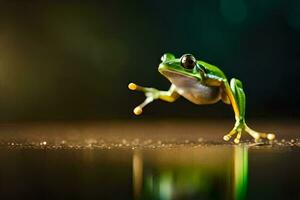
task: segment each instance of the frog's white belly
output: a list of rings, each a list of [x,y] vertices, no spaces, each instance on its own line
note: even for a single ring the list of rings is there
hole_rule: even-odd
[[[211,86],[207,86],[202,84],[197,80],[194,78],[185,76],[175,73],[169,72],[165,72],[167,73],[163,73],[169,80],[172,84],[176,86],[176,90],[179,94],[195,104],[212,104],[218,102],[221,98],[221,93],[222,91],[220,87]]]

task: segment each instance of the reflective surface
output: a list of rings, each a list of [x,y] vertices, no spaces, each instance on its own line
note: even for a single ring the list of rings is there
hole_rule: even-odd
[[[140,138],[128,129],[129,124],[123,125],[114,125],[106,124],[105,129],[103,124],[69,125],[46,124],[1,127],[0,170],[0,193],[1,199],[146,199],[156,200],[187,199],[299,199],[300,193],[298,189],[300,177],[299,171],[300,167],[299,154],[300,156],[299,139],[293,134],[288,137],[279,139],[272,144],[260,143],[255,144],[247,142],[241,145],[232,145],[213,138],[220,138],[217,129],[210,126],[211,136],[206,135],[209,132],[197,134],[193,132],[182,135],[188,128],[196,125],[181,123],[171,123],[161,127],[151,134],[140,133]],[[132,127],[132,129],[143,130],[151,130],[152,122],[149,126],[145,124]],[[173,128],[174,132],[161,132]],[[204,125],[198,129],[206,129]],[[89,133],[83,134],[87,129]],[[175,130],[181,133],[179,136]]]

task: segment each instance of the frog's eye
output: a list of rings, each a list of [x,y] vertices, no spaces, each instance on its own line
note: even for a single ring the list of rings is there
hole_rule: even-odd
[[[181,66],[187,69],[192,69],[194,68],[196,64],[196,60],[194,56],[190,54],[186,54],[182,56],[180,60],[181,64]]]

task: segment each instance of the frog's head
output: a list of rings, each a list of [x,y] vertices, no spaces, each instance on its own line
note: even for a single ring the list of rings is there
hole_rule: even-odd
[[[189,78],[193,78],[198,80],[202,80],[203,74],[203,70],[201,66],[197,63],[197,61],[193,55],[189,54],[184,54],[181,58],[177,59],[174,55],[169,53],[165,53],[161,58],[161,62],[158,68],[159,72],[167,78],[171,80],[174,79],[182,77]]]

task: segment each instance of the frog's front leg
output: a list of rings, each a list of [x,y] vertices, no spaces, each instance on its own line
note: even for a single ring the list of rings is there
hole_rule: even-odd
[[[242,132],[244,131],[248,133],[257,141],[261,138],[266,138],[269,140],[273,140],[275,137],[275,135],[271,133],[263,133],[255,131],[248,127],[245,121],[246,96],[245,95],[241,81],[238,80],[233,78],[232,80],[231,78],[230,84],[226,81],[224,81],[224,90],[229,98],[232,106],[235,113],[235,117],[236,121],[234,128],[228,134],[223,137],[223,139],[227,141],[235,134],[237,134],[237,135],[234,141],[235,143],[239,143],[241,136]]]
[[[145,93],[146,98],[143,103],[142,103],[133,110],[134,114],[139,115],[142,113],[144,107],[148,104],[157,99],[160,99],[169,102],[173,102],[180,96],[176,91],[176,87],[173,85],[171,85],[168,91],[161,91],[157,89],[148,87],[145,87],[139,86],[133,83],[129,83],[128,88],[131,90],[141,91]]]

